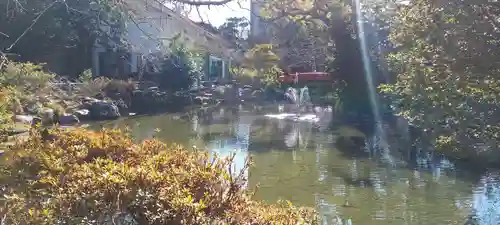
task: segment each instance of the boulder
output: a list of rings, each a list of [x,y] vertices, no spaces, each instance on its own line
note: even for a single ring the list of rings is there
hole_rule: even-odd
[[[166,109],[172,106],[173,97],[174,97],[165,92],[161,91],[156,87],[152,87],[143,91],[139,90],[135,90],[132,94],[131,103],[131,111],[142,113],[147,112],[151,112],[159,110]]]
[[[118,108],[114,103],[105,101],[97,101],[99,102],[95,102],[91,103],[88,109],[89,111],[90,118],[98,120],[105,119],[115,119],[120,117],[121,115]]]
[[[157,87],[150,87],[146,89],[146,91],[151,92],[158,92],[159,90],[159,88]]]
[[[43,109],[43,105],[41,103],[37,102],[31,102],[33,103],[29,103],[24,107],[24,111],[29,114],[36,114],[41,110]]]
[[[243,90],[242,88],[239,95],[242,100],[247,101],[252,99],[252,91],[253,93],[252,89],[244,88]]]
[[[101,101],[95,98],[87,97],[83,97],[82,99],[82,103],[91,103]]]
[[[39,115],[41,119],[43,124],[51,124],[55,122],[56,122],[54,118],[55,118],[55,111],[52,109],[48,108],[44,108],[40,110],[38,114]]]
[[[59,124],[64,126],[78,124],[80,121],[76,115],[71,115],[71,114],[69,115],[65,115],[59,116]]]
[[[14,122],[16,123],[25,124],[34,125],[38,124],[42,122],[41,118],[35,116],[27,115],[15,115],[14,118]]]
[[[89,110],[87,109],[82,109],[74,111],[74,115],[78,117],[80,119],[78,120],[88,119],[89,117]]]
[[[114,101],[114,104],[118,107],[120,114],[127,115],[129,110],[128,106],[127,105],[123,99],[119,99],[116,101]]]

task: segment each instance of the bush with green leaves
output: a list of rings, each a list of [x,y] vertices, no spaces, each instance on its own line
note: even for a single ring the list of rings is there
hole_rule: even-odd
[[[441,151],[452,151],[454,155],[465,158],[478,157],[493,161],[500,160],[498,149],[500,145],[500,66],[498,59],[500,52],[498,46],[500,38],[498,18],[500,8],[496,4],[480,2],[470,0],[437,2],[428,0],[418,0],[399,8],[397,15],[393,18],[390,38],[398,50],[387,56],[391,71],[396,75],[396,83],[380,86],[381,91],[391,96],[395,107],[400,110],[400,114],[422,129]]]
[[[11,87],[20,92],[34,93],[35,92],[46,88],[50,80],[55,77],[54,74],[48,73],[43,70],[43,64],[26,63],[12,62],[8,62],[5,66],[0,72],[0,87]]]
[[[193,86],[196,80],[202,76],[205,63],[205,59],[203,53],[194,49],[189,48],[177,39],[173,40],[168,49],[168,53],[159,53],[155,54],[151,57],[154,64],[158,66],[159,70],[157,75],[159,84],[162,89],[173,91],[187,90]]]
[[[87,69],[78,76],[78,81],[82,82],[83,83],[92,81],[93,79],[92,71],[89,69]]]
[[[9,128],[12,122],[12,113],[10,109],[12,94],[11,90],[7,89],[8,88],[4,88],[0,89],[0,140],[3,140],[5,135],[8,135],[5,131],[5,129]]]
[[[250,49],[246,55],[242,66],[232,68],[232,71],[235,75],[236,79],[245,82],[249,82],[253,83],[257,80],[262,84],[266,86],[274,86],[279,84],[278,77],[283,72],[278,66],[280,58],[275,52],[276,51],[271,44],[259,44]]]
[[[23,109],[22,108],[23,103],[47,90],[49,86],[49,81],[55,76],[42,70],[42,65],[30,63],[23,63],[8,61],[6,61],[3,68],[0,71],[0,129],[8,128],[11,124],[12,120],[12,114],[17,113],[22,113]]]
[[[229,170],[231,159],[211,158],[207,152],[190,151],[178,145],[162,143],[156,140],[147,140],[137,144],[125,134],[117,130],[104,130],[96,132],[81,129],[65,130],[58,129],[47,132],[32,131],[28,140],[16,144],[0,158],[0,199],[2,224],[161,224],[191,224],[319,224],[315,212],[310,209],[296,207],[290,204],[267,205],[251,200],[251,193],[245,187],[246,180],[242,173],[233,173]]]

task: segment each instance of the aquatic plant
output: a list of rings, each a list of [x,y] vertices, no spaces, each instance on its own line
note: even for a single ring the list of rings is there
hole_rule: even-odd
[[[67,130],[57,129],[41,132],[33,129],[27,141],[17,143],[1,158],[0,171],[0,197],[2,224],[204,224],[318,224],[315,212],[309,209],[296,207],[290,204],[267,205],[251,200],[251,193],[243,187],[246,181],[243,175],[236,175],[230,169],[231,159],[213,159],[205,152],[187,150],[180,145],[166,144],[156,140],[147,140],[136,145],[127,134],[117,130],[104,130],[97,132],[80,129]]]

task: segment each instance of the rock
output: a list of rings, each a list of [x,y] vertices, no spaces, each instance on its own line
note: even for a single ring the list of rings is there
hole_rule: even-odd
[[[146,91],[151,92],[158,92],[159,90],[159,88],[157,87],[150,87],[146,89]]]
[[[98,101],[100,102],[96,102],[92,103],[88,109],[89,111],[90,118],[99,120],[104,119],[115,119],[120,117],[121,115],[118,108],[114,103],[110,102],[102,101]]]
[[[99,100],[95,98],[88,97],[84,97],[82,100],[83,103],[89,103],[98,102]]]
[[[71,125],[78,124],[80,122],[79,118],[75,115],[63,115],[58,117],[59,121],[58,121],[60,125]]]
[[[38,114],[38,113],[42,108],[43,110],[43,106],[42,104],[38,102],[33,102],[35,103],[29,103],[24,107],[24,111],[29,114]]]
[[[25,115],[15,115],[14,118],[14,122],[19,123],[27,124],[31,124],[32,120],[33,120],[33,116]]]
[[[41,118],[29,115],[16,115],[14,118],[14,122],[16,123],[25,124],[34,125],[38,124],[42,122]]]
[[[160,110],[167,109],[172,107],[174,102],[177,101],[183,105],[186,100],[185,96],[171,95],[165,92],[161,91],[156,87],[152,87],[143,91],[135,90],[132,94],[131,102],[131,106],[130,110],[132,110],[139,113],[152,112]]]
[[[95,95],[94,98],[100,100],[104,100],[105,97],[103,93],[99,93]]]
[[[129,110],[129,109],[127,105],[123,99],[118,99],[120,100],[114,101],[114,104],[118,107],[120,114],[127,115]]]
[[[224,86],[217,86],[214,90],[213,92],[214,96],[219,97],[223,97],[225,93],[227,88]]]
[[[241,99],[245,101],[253,99],[252,98],[252,90],[250,89],[241,89],[240,94],[239,94]]]
[[[42,124],[42,119],[38,117],[34,117],[31,123],[32,126],[36,126],[37,125]]]
[[[40,110],[38,114],[39,115],[41,119],[43,124],[51,124],[57,121],[53,118],[55,118],[55,111],[52,109],[48,108],[44,108]]]
[[[193,99],[193,103],[197,105],[201,105],[203,102],[201,97],[198,96]]]
[[[76,110],[74,113],[74,115],[78,117],[80,119],[85,119],[89,117],[89,110],[87,109],[79,109],[81,110]]]
[[[252,99],[256,101],[260,101],[264,100],[265,95],[263,90],[255,90],[252,94]]]

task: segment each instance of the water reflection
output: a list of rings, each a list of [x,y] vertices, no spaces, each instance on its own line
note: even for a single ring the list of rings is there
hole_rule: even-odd
[[[387,145],[382,152],[376,138],[368,137],[364,146],[350,143],[350,137],[360,136],[351,128],[338,125],[329,131],[325,125],[331,117],[331,113],[326,109],[314,109],[313,113],[324,119],[317,123],[264,117],[270,113],[277,114],[286,112],[285,107],[275,106],[265,107],[242,106],[231,108],[215,108],[192,111],[181,114],[130,118],[108,124],[106,126],[130,127],[136,139],[150,138],[155,127],[161,130],[153,135],[159,138],[201,148],[222,156],[235,155],[235,169],[241,169],[246,157],[251,156],[255,165],[244,173],[248,178],[248,187],[260,184],[256,199],[272,202],[281,199],[287,199],[298,205],[315,206],[321,214],[326,224],[333,224],[339,218],[343,219],[344,223],[368,225],[389,224],[430,224],[466,224],[467,220],[476,222],[471,224],[489,225],[500,224],[500,176],[492,172],[481,176],[466,173],[441,156],[418,149],[414,150],[405,142],[398,142],[394,134],[405,133],[387,125],[383,125],[388,134]]]

